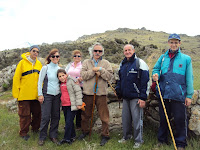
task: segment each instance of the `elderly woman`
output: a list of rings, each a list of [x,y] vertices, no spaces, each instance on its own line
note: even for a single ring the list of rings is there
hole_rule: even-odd
[[[69,76],[70,76],[77,79],[77,83],[82,87],[82,79],[80,75],[81,70],[82,66],[81,60],[82,54],[80,50],[74,50],[72,53],[73,62],[70,62],[67,66],[65,70]],[[80,109],[79,109],[76,114],[76,128],[81,128],[81,114],[82,110]]]
[[[49,123],[50,121],[50,125],[49,136],[52,142],[58,144],[57,136],[58,132],[58,128],[60,117],[60,99],[61,93],[60,95],[59,81],[57,77],[57,70],[61,68],[58,65],[60,57],[58,49],[52,49],[46,59],[46,61],[47,65],[42,67],[42,68],[39,75],[38,86],[38,99],[41,104],[42,115],[41,119],[40,130],[40,134],[39,138],[38,145],[42,146],[47,136],[47,132]]]

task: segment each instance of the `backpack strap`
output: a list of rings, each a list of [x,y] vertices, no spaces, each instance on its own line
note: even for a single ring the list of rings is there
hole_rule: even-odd
[[[136,58],[136,67],[138,71],[137,73],[137,77],[139,80],[140,76],[140,70],[139,72],[140,68],[140,61],[139,63],[140,59],[138,58]]]

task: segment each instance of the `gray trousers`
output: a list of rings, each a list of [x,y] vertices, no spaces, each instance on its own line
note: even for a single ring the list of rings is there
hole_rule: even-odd
[[[59,122],[60,118],[60,94],[56,95],[56,96],[45,94],[44,95],[44,101],[42,105],[41,106],[42,114],[41,119],[40,130],[40,134],[39,139],[41,140],[45,140],[47,136],[47,132],[49,124],[50,121],[49,137],[52,138],[57,138]]]
[[[123,99],[123,103],[122,118],[123,136],[126,140],[130,138],[132,135],[132,125],[133,123],[133,128],[134,138],[135,142],[142,143],[143,143],[143,108],[140,108],[138,104],[138,99],[134,99],[130,100]]]

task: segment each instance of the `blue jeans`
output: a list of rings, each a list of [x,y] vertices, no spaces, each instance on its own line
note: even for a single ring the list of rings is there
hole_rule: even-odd
[[[169,119],[173,117],[172,116],[174,117],[175,127],[176,132],[172,132],[177,134],[174,135],[175,139],[176,145],[178,147],[183,147],[187,146],[186,140],[187,134],[187,121],[186,108],[184,104],[184,103],[178,101],[172,100],[164,100],[164,102],[168,116]],[[168,126],[162,105],[160,101],[159,106],[160,124],[160,126],[158,132],[158,141],[162,143],[168,143],[168,138],[167,140],[169,130]]]
[[[71,111],[71,106],[62,106],[63,112],[64,112],[65,122],[65,130],[64,139],[68,141],[72,141],[70,140],[76,136],[74,125],[74,120],[76,113],[76,111]]]

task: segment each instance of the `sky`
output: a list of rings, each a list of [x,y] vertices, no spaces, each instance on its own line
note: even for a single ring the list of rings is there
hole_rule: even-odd
[[[15,48],[28,47],[31,45],[36,44],[59,42],[64,42],[69,40],[73,41],[84,35],[88,35],[96,33],[102,33],[108,30],[115,30],[119,28],[125,28],[136,29],[144,27],[149,30],[156,31],[162,31],[168,33],[186,34],[190,36],[200,35],[200,23],[199,19],[200,17],[199,0],[143,0],[0,0],[0,50],[11,49]]]

